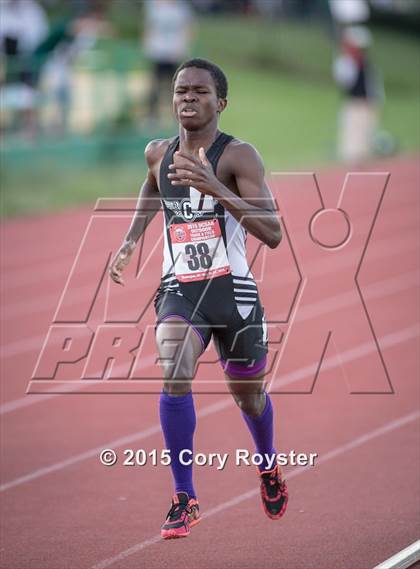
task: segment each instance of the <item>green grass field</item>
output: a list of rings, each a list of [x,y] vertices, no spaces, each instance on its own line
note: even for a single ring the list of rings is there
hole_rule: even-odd
[[[256,20],[223,17],[202,20],[197,34],[194,54],[214,60],[224,68],[230,82],[229,104],[221,119],[222,129],[254,144],[263,156],[267,172],[295,168],[307,169],[334,162],[337,113],[340,105],[340,98],[331,77],[332,43],[327,29],[294,23],[264,22]],[[131,146],[130,159],[121,160],[121,153],[82,163],[70,149],[64,160],[49,159],[48,153],[40,159],[22,161],[18,166],[7,159],[7,153],[2,154],[2,215],[11,216],[40,211],[60,209],[81,203],[94,203],[98,196],[132,195],[137,192],[145,173],[143,156],[144,138],[139,137],[138,148]],[[399,152],[413,152],[419,149],[419,86],[418,81],[419,45],[414,38],[386,30],[375,30],[372,56],[385,79],[386,100],[382,113],[381,127],[396,137]]]

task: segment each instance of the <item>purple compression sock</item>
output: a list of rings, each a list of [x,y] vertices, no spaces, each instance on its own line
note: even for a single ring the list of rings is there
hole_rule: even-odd
[[[192,453],[193,447],[193,436],[196,424],[196,418],[193,400],[192,391],[183,396],[172,396],[162,391],[160,398],[160,420],[166,444],[166,448],[170,450],[171,456],[171,467],[175,483],[175,492],[187,492],[190,498],[196,498],[195,492],[192,479],[192,465],[188,466],[182,465],[179,460],[179,454],[182,449],[189,449]],[[186,453],[183,460],[188,460],[192,458],[192,454]]]
[[[273,446],[273,411],[271,401],[269,396],[266,392],[266,402],[264,410],[260,415],[255,417],[247,414],[242,411],[242,414],[252,436],[255,444],[257,453],[264,455],[265,453],[269,455],[276,454],[276,452]],[[268,468],[267,462],[264,460],[260,466],[258,467],[260,471],[267,470]]]

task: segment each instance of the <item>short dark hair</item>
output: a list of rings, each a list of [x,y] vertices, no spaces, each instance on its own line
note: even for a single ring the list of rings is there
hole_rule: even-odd
[[[193,58],[182,63],[175,72],[172,81],[172,87],[173,87],[180,72],[185,69],[193,67],[207,70],[211,75],[215,85],[218,98],[227,98],[228,86],[227,78],[221,68],[215,64],[207,60],[199,58]]]

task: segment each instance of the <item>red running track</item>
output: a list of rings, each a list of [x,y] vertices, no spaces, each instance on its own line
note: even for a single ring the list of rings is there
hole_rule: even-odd
[[[319,453],[315,468],[287,467],[291,501],[286,516],[275,523],[264,517],[260,507],[254,466],[234,466],[235,449],[252,447],[239,413],[224,389],[212,348],[204,356],[196,383],[197,426],[195,451],[229,453],[229,459],[224,471],[208,466],[195,468],[195,478],[204,519],[187,540],[161,542],[158,532],[169,505],[171,489],[170,469],[164,466],[101,466],[99,451],[110,446],[121,455],[124,448],[162,449],[163,443],[158,423],[156,381],[158,374],[151,335],[141,346],[139,360],[143,376],[154,378],[155,382],[140,382],[146,394],[87,394],[94,389],[64,382],[79,377],[84,366],[61,366],[56,379],[44,384],[32,382],[32,391],[50,390],[42,395],[25,393],[92,211],[80,210],[52,216],[31,217],[2,224],[2,358],[1,399],[2,464],[1,493],[1,566],[5,569],[118,569],[198,566],[205,568],[368,569],[416,541],[419,517],[418,362],[418,206],[419,174],[414,157],[373,164],[370,171],[391,173],[387,187],[382,191],[383,174],[359,175],[343,209],[349,213],[353,230],[349,241],[330,255],[308,238],[308,225],[304,217],[318,210],[310,176],[276,176],[271,182],[281,209],[286,237],[276,251],[260,251],[254,269],[269,320],[279,321],[270,327],[271,392],[276,415],[276,450]],[[61,310],[69,320],[83,313],[106,250],[117,247],[129,213],[95,231],[78,264]],[[158,281],[161,253],[156,252],[138,279],[132,266],[125,289],[102,287],[89,321],[94,330],[103,317],[104,299],[108,293],[108,316],[132,321],[151,297]],[[344,178],[343,170],[317,172],[325,208],[335,208]],[[328,223],[311,226],[317,240],[340,240],[346,232],[342,219],[330,211]],[[160,219],[146,237],[144,251],[151,251],[159,236]],[[104,351],[98,348],[91,361],[91,371],[104,368]],[[101,385],[128,369],[122,358]],[[332,331],[316,381],[312,386],[326,336]],[[148,307],[139,327],[153,325],[153,311]],[[364,243],[381,195],[382,199],[366,249]],[[362,298],[376,336],[360,313]],[[59,386],[74,393],[56,395]],[[357,278],[359,296],[354,275],[364,250]],[[258,245],[250,242],[250,259]],[[298,260],[301,280],[292,255]]]

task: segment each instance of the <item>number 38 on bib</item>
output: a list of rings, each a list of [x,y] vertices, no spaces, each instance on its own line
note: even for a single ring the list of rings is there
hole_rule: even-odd
[[[230,273],[230,265],[228,260],[219,222],[216,218],[189,223],[170,225],[170,235],[175,266],[175,272],[177,279],[181,282],[186,282],[206,280]]]

